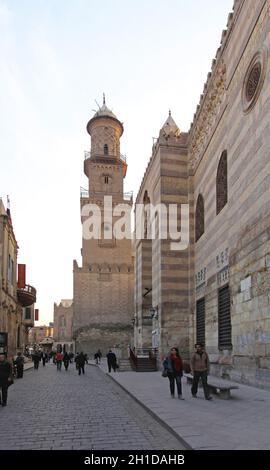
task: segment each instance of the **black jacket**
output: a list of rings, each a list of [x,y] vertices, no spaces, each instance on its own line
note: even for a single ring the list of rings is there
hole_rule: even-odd
[[[83,354],[79,354],[76,358],[75,361],[76,363],[79,367],[84,366],[86,361],[85,360],[85,356]]]
[[[11,364],[7,361],[5,360],[4,362],[0,362],[0,381],[3,382],[7,381],[8,379],[11,375],[12,371]]]
[[[115,364],[117,361],[116,356],[113,352],[109,352],[107,355],[107,360],[108,364]]]

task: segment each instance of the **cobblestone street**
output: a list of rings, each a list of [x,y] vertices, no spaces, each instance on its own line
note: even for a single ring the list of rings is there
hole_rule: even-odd
[[[97,450],[106,449],[120,449],[124,450],[135,449],[145,449],[149,450],[160,449],[183,449],[181,442],[162,426],[124,391],[97,368],[92,366],[86,366],[86,374],[79,377],[73,363],[67,372],[63,369],[58,373],[54,364],[49,364],[45,367],[40,366],[38,372],[32,369],[25,372],[23,379],[16,381],[9,390],[8,406],[4,408],[0,407],[0,449],[93,449]]]

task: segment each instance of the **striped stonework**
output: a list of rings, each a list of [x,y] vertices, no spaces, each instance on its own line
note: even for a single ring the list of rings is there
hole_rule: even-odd
[[[171,125],[171,130],[166,133],[163,127],[142,181],[137,199],[140,203],[146,190],[154,203],[189,204],[190,243],[188,249],[178,252],[170,251],[170,240],[152,241],[152,307],[158,307],[158,317],[153,325],[159,332],[159,349],[161,357],[171,345],[178,345],[182,354],[191,353],[198,336],[196,308],[204,298],[204,314],[200,318],[200,335],[204,335],[206,348],[210,357],[212,373],[262,387],[270,388],[270,168],[270,0],[235,0],[233,13],[228,16],[227,29],[223,31],[221,41],[188,134],[177,132],[170,115],[166,129]],[[200,237],[195,238],[195,221],[196,207],[199,195],[204,199],[204,230]],[[141,281],[136,277],[137,294],[141,295]],[[257,69],[251,74],[255,63]]]

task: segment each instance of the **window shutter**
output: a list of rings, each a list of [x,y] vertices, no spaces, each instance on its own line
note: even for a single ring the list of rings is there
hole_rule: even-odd
[[[232,349],[231,328],[231,323],[230,300],[230,296],[229,285],[219,290],[218,295],[218,335],[219,349]]]

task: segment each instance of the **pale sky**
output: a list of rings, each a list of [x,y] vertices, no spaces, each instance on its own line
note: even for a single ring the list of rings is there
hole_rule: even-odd
[[[228,14],[232,10],[233,0],[0,0],[0,196],[6,206],[6,194],[10,197],[12,218],[19,249],[18,262],[27,264],[27,282],[37,288],[37,307],[40,312],[40,325],[53,320],[53,303],[73,296],[73,258],[81,264],[80,186],[87,187],[87,180],[83,172],[84,150],[90,150],[90,139],[85,126],[97,107],[95,100],[102,106],[102,93],[105,92],[107,105],[124,124],[124,134],[121,140],[121,153],[126,154],[129,164],[124,190],[137,192],[151,153],[153,137],[157,136],[171,109],[172,116],[182,131],[188,131],[221,37],[222,30],[226,28]]]

